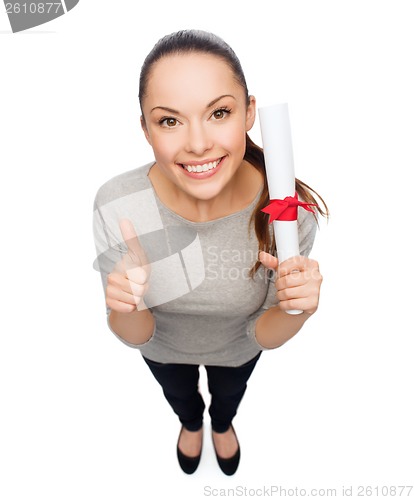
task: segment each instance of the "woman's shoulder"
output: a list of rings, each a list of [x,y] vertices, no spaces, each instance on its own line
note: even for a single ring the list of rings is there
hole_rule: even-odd
[[[104,205],[122,197],[150,188],[150,184],[147,176],[150,168],[154,162],[150,162],[142,166],[120,173],[104,182],[98,189],[95,196],[94,207],[96,208]]]

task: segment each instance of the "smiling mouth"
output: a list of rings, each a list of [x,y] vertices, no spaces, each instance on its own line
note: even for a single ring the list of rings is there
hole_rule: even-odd
[[[214,161],[203,164],[195,165],[180,164],[181,167],[189,172],[195,173],[200,172],[204,172],[215,169],[220,163],[222,161],[223,157],[221,157]]]

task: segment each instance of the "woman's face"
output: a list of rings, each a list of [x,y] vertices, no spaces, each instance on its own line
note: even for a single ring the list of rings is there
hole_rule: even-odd
[[[207,54],[194,53],[167,56],[155,63],[150,73],[145,97],[143,101],[143,115],[142,126],[147,139],[153,149],[157,165],[164,175],[180,189],[192,197],[207,200],[217,196],[233,179],[242,162],[245,151],[245,134],[253,125],[255,117],[255,100],[252,96],[247,108],[244,90],[235,78],[231,69],[221,58]],[[203,170],[209,171],[193,173],[188,172],[188,166]]]

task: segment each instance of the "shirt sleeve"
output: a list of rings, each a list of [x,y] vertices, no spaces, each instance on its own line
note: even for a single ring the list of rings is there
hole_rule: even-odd
[[[305,209],[298,209],[298,224],[299,246],[299,251],[300,255],[308,257],[312,249],[314,242],[318,223],[313,214]],[[271,276],[268,280],[269,288],[265,300],[260,308],[248,318],[247,325],[247,335],[256,348],[263,350],[271,350],[275,348],[267,348],[258,343],[256,336],[256,323],[260,316],[267,310],[272,307],[276,306],[279,302],[276,297],[275,283],[275,272]],[[277,257],[277,251],[273,254]]]
[[[100,273],[104,296],[106,297],[107,278],[114,268],[116,264],[122,257],[126,250],[124,243],[120,242],[111,229],[109,224],[106,224],[98,203],[98,194],[94,201],[93,220],[93,231],[95,247],[97,256],[93,265],[94,269]],[[112,333],[123,343],[132,348],[140,348],[152,341],[155,330],[155,323],[153,333],[146,343],[140,344],[134,344],[130,343],[117,334],[111,327],[109,320],[111,309],[105,302],[106,310],[107,326]]]

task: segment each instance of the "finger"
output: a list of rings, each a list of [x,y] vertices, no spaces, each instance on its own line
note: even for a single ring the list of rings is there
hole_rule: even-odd
[[[107,295],[107,299],[111,299],[120,302],[132,305],[136,305],[137,301],[142,297],[138,296],[135,296],[130,293],[124,291],[116,286],[109,283],[107,287],[106,293]]]
[[[318,308],[318,297],[308,297],[304,298],[284,300],[279,302],[279,308],[284,311],[295,310],[302,310],[304,313],[312,315]]]
[[[122,237],[127,246],[129,251],[138,259],[141,264],[146,264],[147,260],[144,252],[140,243],[134,227],[132,223],[129,219],[121,219],[119,222]]]
[[[136,310],[138,306],[121,302],[115,300],[110,298],[107,298],[106,303],[109,308],[118,312],[125,313],[130,313]]]
[[[301,256],[296,256],[285,260],[279,265],[278,274],[279,277],[283,277],[294,272],[298,272],[302,271],[306,269],[306,264],[308,260],[307,257]]]
[[[148,282],[149,274],[147,271],[146,266],[143,267],[139,266],[127,266],[129,265],[125,266],[125,271],[129,281],[131,282],[131,284],[135,283],[138,285],[144,285]]]
[[[305,298],[309,295],[309,291],[307,285],[303,285],[301,286],[290,288],[286,288],[282,290],[277,290],[276,295],[277,299],[280,301],[284,301],[288,300]]]
[[[138,297],[143,296],[148,289],[148,283],[146,282],[142,283],[142,284],[132,281],[126,277],[118,273],[110,273],[107,278],[107,283],[115,286],[124,292],[134,295]]]
[[[260,250],[259,255],[259,259],[260,261],[266,268],[271,269],[277,269],[278,263],[278,259],[269,253]]]
[[[144,284],[148,282],[151,270],[149,265],[142,266],[137,262],[137,258],[129,253],[125,253],[119,262],[117,262],[112,271],[110,275],[119,276],[126,280],[126,282],[130,281],[139,284]]]
[[[277,290],[283,290],[287,288],[298,287],[306,284],[307,280],[305,274],[302,272],[294,272],[288,274],[281,278],[278,278],[275,283]]]

